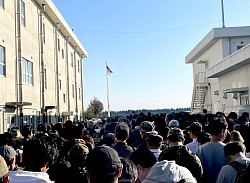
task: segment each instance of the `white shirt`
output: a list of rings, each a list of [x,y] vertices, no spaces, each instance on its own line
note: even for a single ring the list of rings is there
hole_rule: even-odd
[[[159,156],[162,151],[159,149],[150,149],[150,150],[154,155],[158,160],[158,158]]]
[[[43,172],[37,172],[25,171],[20,170],[16,171],[10,171],[9,175],[10,177],[10,183],[54,183],[49,179],[49,175],[47,173]]]

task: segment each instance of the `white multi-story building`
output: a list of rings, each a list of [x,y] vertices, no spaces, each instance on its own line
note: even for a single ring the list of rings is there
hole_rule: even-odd
[[[22,126],[25,121],[35,126],[40,122],[48,123],[59,121],[64,121],[68,119],[81,120],[83,116],[83,71],[82,67],[83,59],[87,57],[87,52],[54,4],[51,0],[0,0],[0,132],[6,131],[9,125]]]
[[[186,56],[185,60],[186,64],[192,63],[193,67],[193,74],[194,84],[192,101],[191,106],[191,113],[201,113],[205,108],[209,112],[215,113],[219,111],[227,114],[233,111],[239,114],[243,112],[250,112],[249,98],[250,76],[250,27],[231,27],[215,28],[210,31],[190,53]]]

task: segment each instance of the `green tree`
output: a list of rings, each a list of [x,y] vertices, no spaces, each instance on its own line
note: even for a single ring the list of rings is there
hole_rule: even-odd
[[[103,105],[103,103],[95,97],[94,98],[94,99],[90,101],[90,103],[87,108],[85,112],[85,118],[88,119],[94,118],[98,118],[102,116],[102,112],[104,108]]]

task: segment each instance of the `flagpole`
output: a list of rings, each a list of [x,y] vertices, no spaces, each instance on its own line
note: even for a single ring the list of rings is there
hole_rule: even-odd
[[[222,27],[225,27],[224,12],[224,5],[223,1],[225,0],[221,0],[221,4],[222,12]]]
[[[110,117],[111,117],[110,113],[110,109],[109,98],[109,89],[108,76],[107,65],[107,61],[106,64],[106,74],[107,88],[107,96],[108,110],[108,115],[109,121],[111,121]]]

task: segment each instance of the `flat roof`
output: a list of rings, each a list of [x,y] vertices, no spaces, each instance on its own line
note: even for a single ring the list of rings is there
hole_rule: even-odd
[[[66,21],[55,5],[52,0],[35,0],[42,8],[42,4],[45,4],[45,14],[52,20],[55,25],[59,24],[60,26],[60,31],[66,38],[69,37],[70,39],[70,43],[75,47],[77,47],[77,52],[84,58],[85,58],[89,55],[88,54],[84,47],[79,40]]]
[[[227,27],[215,28],[210,31],[193,49],[185,58],[185,64],[192,63],[200,56],[209,48],[219,40],[220,38],[235,37],[249,36],[250,34],[250,26],[245,26],[241,27]]]
[[[220,62],[209,68],[206,72],[207,77],[210,78],[217,78],[232,71],[244,66],[248,64],[250,64],[250,44],[249,44],[225,58]]]

